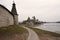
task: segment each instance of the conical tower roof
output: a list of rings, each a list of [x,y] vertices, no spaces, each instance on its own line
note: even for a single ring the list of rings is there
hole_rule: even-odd
[[[14,1],[12,5],[12,10],[10,11],[14,14],[12,15],[19,15],[17,14],[16,5]]]

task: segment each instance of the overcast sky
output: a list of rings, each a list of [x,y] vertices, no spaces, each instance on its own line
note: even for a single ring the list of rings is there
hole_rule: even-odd
[[[27,19],[28,16],[32,18],[32,16],[37,16],[35,17],[41,21],[60,21],[60,0],[14,0],[15,1],[18,14],[19,14],[19,21],[21,21]],[[10,11],[12,6],[13,0],[4,0],[0,0],[0,4],[5,5],[3,6],[7,7]]]

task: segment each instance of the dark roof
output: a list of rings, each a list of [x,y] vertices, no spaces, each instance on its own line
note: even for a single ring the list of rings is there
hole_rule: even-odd
[[[7,8],[0,4],[0,6],[10,13],[13,17],[14,16]]]
[[[13,5],[12,8],[11,12],[15,15],[18,15],[17,12],[15,4],[16,5],[15,3],[11,4]]]

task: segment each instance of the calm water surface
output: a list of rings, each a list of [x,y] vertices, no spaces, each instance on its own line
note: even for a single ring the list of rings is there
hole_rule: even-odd
[[[53,32],[60,33],[60,23],[46,23],[41,25],[37,27],[34,28],[37,28],[49,31]]]

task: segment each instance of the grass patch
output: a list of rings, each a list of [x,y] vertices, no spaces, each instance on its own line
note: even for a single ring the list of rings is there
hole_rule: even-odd
[[[11,25],[13,26],[4,27],[0,27],[0,34],[9,34],[20,33],[21,34],[27,31],[27,30],[17,25]]]
[[[56,37],[60,37],[60,34],[52,32],[39,29],[35,28],[30,28],[33,29],[38,35],[42,35],[42,34],[46,35],[46,34]]]

